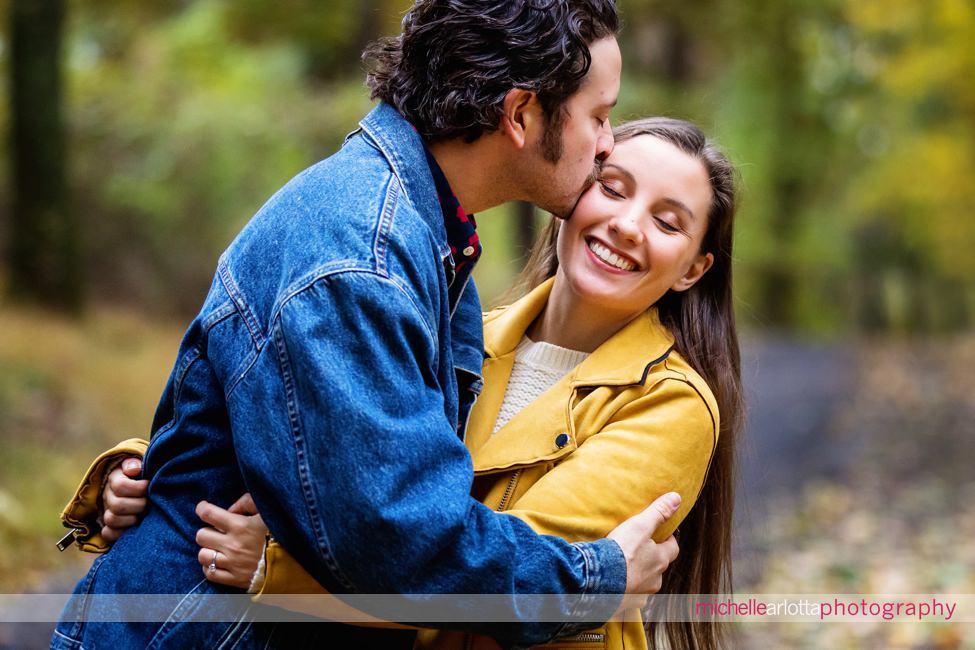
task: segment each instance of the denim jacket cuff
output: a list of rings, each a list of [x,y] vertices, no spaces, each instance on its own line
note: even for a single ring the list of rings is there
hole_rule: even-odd
[[[625,557],[619,545],[613,540],[605,538],[592,542],[572,544],[582,552],[585,574],[583,591],[576,604],[572,613],[573,622],[566,623],[557,633],[559,637],[580,633],[610,619],[619,607],[626,589],[627,570]]]

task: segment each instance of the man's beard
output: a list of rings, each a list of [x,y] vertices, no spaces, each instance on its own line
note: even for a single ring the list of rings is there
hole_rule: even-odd
[[[548,119],[540,142],[541,154],[546,161],[554,165],[558,163],[562,156],[564,149],[563,136],[564,118],[554,117]]]
[[[555,165],[560,161],[564,152],[563,132],[564,128],[564,116],[558,116],[549,119],[539,144],[542,157],[548,162]],[[593,168],[576,194],[575,199],[570,206],[557,210],[547,209],[555,216],[564,220],[568,219],[574,211],[576,205],[583,194],[595,183],[599,176],[602,164],[600,160],[595,160]]]

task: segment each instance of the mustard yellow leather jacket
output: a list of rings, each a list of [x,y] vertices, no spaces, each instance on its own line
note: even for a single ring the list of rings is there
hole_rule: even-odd
[[[525,520],[537,531],[575,541],[599,539],[665,492],[676,491],[683,497],[679,511],[653,535],[658,543],[671,535],[694,504],[702,488],[717,441],[719,422],[716,402],[706,383],[673,349],[673,336],[660,324],[655,309],[648,310],[609,339],[575,369],[491,435],[514,362],[516,346],[545,305],[553,282],[549,280],[509,307],[502,307],[484,315],[484,389],[473,409],[466,442],[473,458],[475,477],[472,493],[487,505]],[[543,648],[570,648],[645,649],[647,644],[640,612],[627,610],[621,622],[612,622],[582,635],[554,641]],[[322,588],[272,539],[266,551],[266,578],[258,599],[269,594],[322,593]],[[425,649],[498,648],[492,639],[450,632],[420,630],[416,647]]]

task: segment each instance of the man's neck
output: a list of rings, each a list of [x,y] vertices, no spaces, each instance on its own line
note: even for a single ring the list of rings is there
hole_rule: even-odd
[[[510,180],[505,177],[503,161],[504,157],[491,134],[485,134],[472,143],[466,143],[460,138],[428,144],[428,148],[445,175],[450,186],[464,210],[471,214],[478,213],[498,205],[513,198],[509,188]]]

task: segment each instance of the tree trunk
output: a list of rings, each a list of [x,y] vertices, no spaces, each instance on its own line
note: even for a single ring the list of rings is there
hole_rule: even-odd
[[[10,103],[11,131],[12,215],[10,251],[10,288],[12,296],[75,312],[81,305],[81,280],[79,246],[79,226],[71,213],[67,188],[65,131],[62,113],[61,48],[65,15],[65,0],[12,0],[10,7]]]
[[[778,260],[761,270],[761,282],[759,312],[768,325],[786,329],[797,326],[795,304],[800,288],[793,264],[789,260],[795,249],[795,235],[802,217],[799,211],[808,196],[808,172],[796,158],[796,142],[809,142],[814,128],[804,114],[802,103],[802,60],[796,44],[795,15],[786,6],[771,0],[763,5],[754,39],[760,39],[767,53],[764,74],[770,89],[769,114],[766,127],[771,130],[772,145],[769,160],[770,210],[768,226]]]

